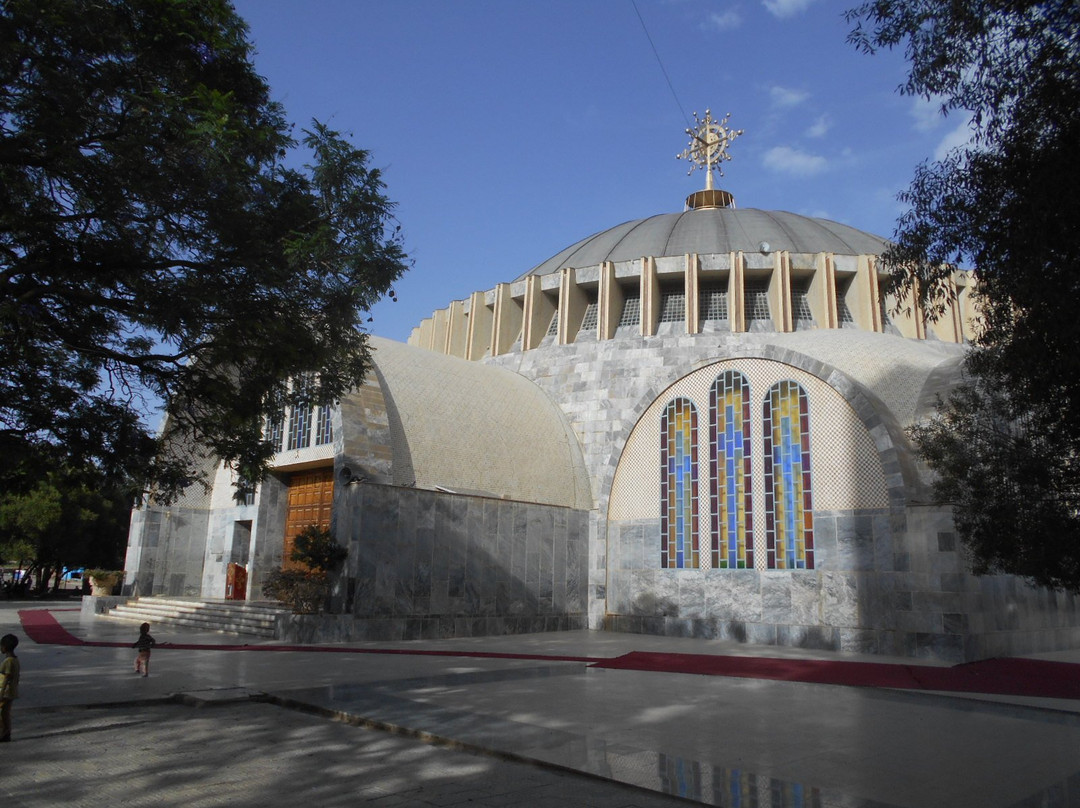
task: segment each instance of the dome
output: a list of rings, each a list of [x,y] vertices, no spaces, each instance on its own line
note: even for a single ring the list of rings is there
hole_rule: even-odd
[[[643,256],[664,257],[694,253],[702,255],[740,251],[751,252],[831,253],[853,255],[881,253],[888,244],[884,238],[830,220],[808,217],[789,212],[727,208],[692,209],[679,213],[662,214],[621,224],[586,238],[568,247],[521,276],[518,281],[529,275],[545,275],[567,267],[581,268],[607,262],[637,260]]]

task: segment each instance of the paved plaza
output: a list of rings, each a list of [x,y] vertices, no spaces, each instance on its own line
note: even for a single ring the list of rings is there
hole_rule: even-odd
[[[0,603],[0,632],[18,634],[24,681],[14,712],[14,741],[0,746],[0,806],[15,808],[94,805],[217,806],[248,804],[267,806],[677,806],[692,802],[742,808],[1000,806],[1080,806],[1080,700],[918,691],[591,667],[589,661],[638,652],[839,658],[784,649],[755,649],[713,641],[583,632],[391,643],[360,643],[299,651],[230,636],[155,626],[151,631],[163,646],[154,651],[150,678],[135,676],[129,647],[35,644],[22,629],[18,610],[46,608],[74,638],[92,642],[134,643],[136,625],[80,615],[76,604]],[[1079,663],[1080,652],[1044,656]]]

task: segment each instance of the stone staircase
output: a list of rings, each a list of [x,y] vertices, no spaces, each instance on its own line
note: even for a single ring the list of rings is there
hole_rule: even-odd
[[[273,639],[278,635],[277,626],[279,617],[290,613],[288,609],[275,603],[215,600],[197,600],[157,597],[135,599],[113,607],[106,615],[110,618],[137,623],[149,622],[153,633],[155,625],[176,625],[204,631],[249,635]]]

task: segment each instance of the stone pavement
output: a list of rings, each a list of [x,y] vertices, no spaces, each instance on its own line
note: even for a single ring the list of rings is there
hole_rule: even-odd
[[[61,805],[307,805],[658,806],[688,804],[681,798],[719,806],[791,807],[1080,806],[1080,702],[1055,699],[947,694],[596,668],[552,657],[614,657],[632,650],[801,656],[801,651],[738,647],[718,642],[584,632],[399,643],[360,643],[349,646],[369,651],[445,651],[506,656],[426,656],[409,653],[323,653],[303,651],[212,650],[238,641],[237,637],[153,628],[160,641],[210,646],[196,650],[157,648],[148,680],[130,673],[134,652],[126,648],[33,644],[20,628],[15,604],[0,604],[0,632],[19,634],[24,686],[15,708],[14,742],[0,746],[0,805],[27,808]],[[53,614],[74,635],[85,640],[134,642],[135,625],[57,610]],[[1080,653],[1043,656],[1077,663]]]

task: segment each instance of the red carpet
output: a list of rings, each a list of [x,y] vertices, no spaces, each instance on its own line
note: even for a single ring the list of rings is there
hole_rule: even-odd
[[[40,609],[20,610],[18,614],[23,628],[29,639],[38,644],[69,645],[83,645],[87,643],[72,635],[58,623],[49,610]]]
[[[1073,699],[1080,699],[1080,665],[1022,658],[991,659],[947,668],[885,663],[641,652],[633,652],[611,659],[571,656],[464,651],[356,648],[336,646],[174,644],[158,643],[158,649],[235,651],[371,654],[586,662],[600,668],[736,677],[850,686],[946,691]],[[49,609],[19,610],[19,616],[27,637],[40,644],[130,648],[127,642],[84,641],[72,635],[56,621]]]
[[[725,676],[853,686],[949,691],[1080,699],[1080,665],[1048,661],[1016,658],[992,659],[945,668],[898,664],[839,661],[633,652],[617,658],[597,663],[593,667]]]

